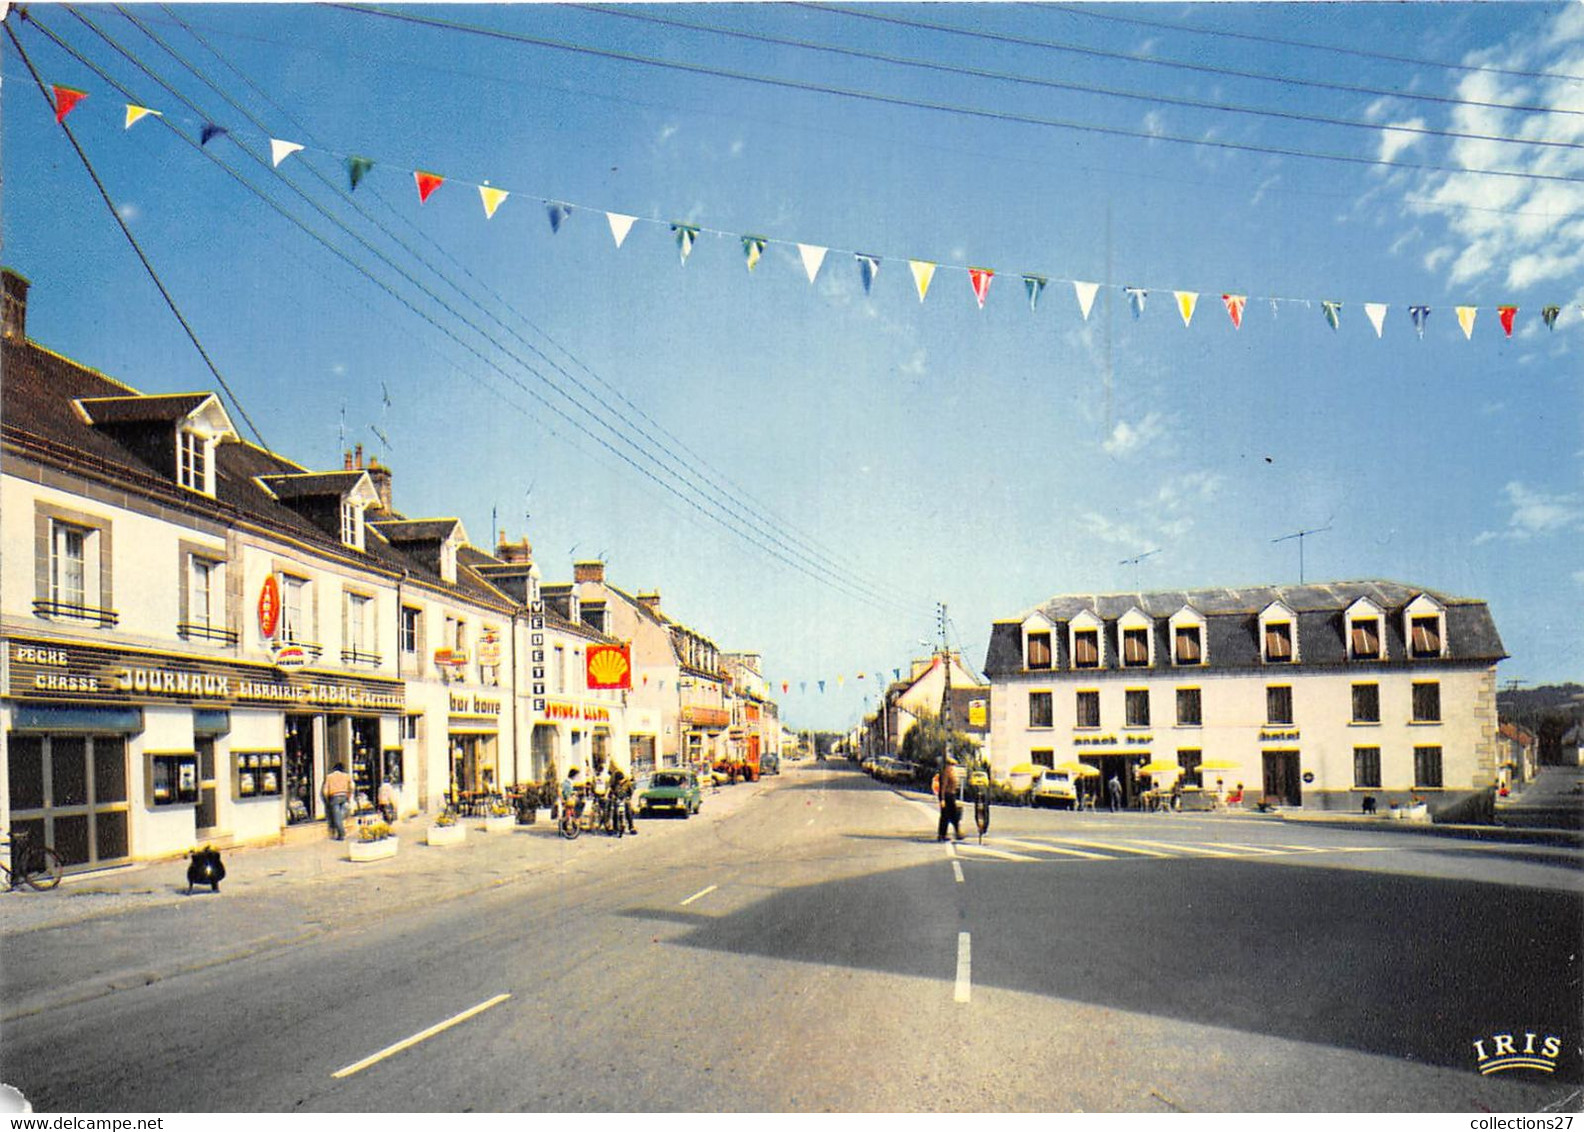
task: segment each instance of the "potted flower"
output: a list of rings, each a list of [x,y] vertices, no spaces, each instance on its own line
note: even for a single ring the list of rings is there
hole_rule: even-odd
[[[495,797],[488,801],[485,812],[483,828],[486,832],[510,832],[516,824],[515,814],[511,806],[503,798]]]
[[[356,862],[375,861],[395,856],[399,847],[399,841],[389,824],[376,820],[358,824],[355,837],[348,842],[349,860]]]
[[[426,831],[426,844],[433,846],[460,844],[465,838],[466,828],[457,819],[457,814],[447,807],[437,815]]]

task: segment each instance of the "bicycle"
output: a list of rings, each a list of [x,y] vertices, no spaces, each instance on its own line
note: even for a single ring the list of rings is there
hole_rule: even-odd
[[[9,864],[0,861],[0,872],[4,873],[7,889],[15,890],[25,885],[37,891],[52,890],[60,884],[63,874],[63,866],[58,854],[49,846],[33,844],[31,836],[25,832],[13,832],[5,843],[10,847]]]
[[[980,786],[976,791],[974,802],[974,819],[981,845],[990,824],[990,803],[987,790]]]

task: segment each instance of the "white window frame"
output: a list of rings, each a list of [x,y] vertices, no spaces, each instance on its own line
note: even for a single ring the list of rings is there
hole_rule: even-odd
[[[52,518],[51,526],[49,580],[50,601],[56,605],[88,609],[97,608],[96,591],[97,559],[94,529]]]
[[[1346,648],[1349,659],[1367,661],[1386,660],[1387,650],[1384,628],[1386,619],[1384,611],[1368,598],[1360,598],[1349,606],[1345,614]],[[1374,621],[1377,641],[1377,652],[1372,656],[1360,653],[1355,649],[1354,634],[1355,623]]]
[[[1073,670],[1104,670],[1106,666],[1106,654],[1104,624],[1101,619],[1089,610],[1084,610],[1071,620],[1068,627],[1069,645],[1069,656]],[[1079,633],[1087,633],[1092,631],[1095,635],[1096,651],[1096,664],[1079,666],[1078,659],[1077,641]]]
[[[1275,602],[1268,606],[1260,613],[1258,626],[1260,654],[1263,663],[1283,666],[1296,665],[1300,659],[1300,645],[1297,615],[1282,602]],[[1270,626],[1285,625],[1288,631],[1290,654],[1283,658],[1273,658],[1269,652],[1267,632]]]
[[[376,624],[373,616],[376,605],[374,595],[350,590],[343,590],[346,630],[345,651],[363,654],[373,654],[377,652],[374,639]]]
[[[343,497],[340,505],[341,529],[341,541],[345,545],[361,551],[365,549],[364,518],[364,505]]]
[[[312,598],[312,580],[283,572],[279,575],[281,598],[281,614],[279,634],[281,640],[294,643],[313,643],[311,638]]]
[[[1057,647],[1055,628],[1047,618],[1040,614],[1035,614],[1022,624],[1022,667],[1028,671],[1043,671],[1052,670],[1056,667]],[[1050,663],[1039,667],[1032,666],[1030,662],[1030,638],[1038,634],[1045,634],[1049,640]]]
[[[1208,635],[1206,618],[1190,606],[1185,606],[1169,619],[1170,652],[1172,665],[1178,667],[1205,667],[1208,662]],[[1177,635],[1180,628],[1197,628],[1199,639],[1199,659],[1195,661],[1184,661],[1179,658],[1177,647]]]
[[[1423,660],[1446,657],[1449,653],[1446,626],[1445,607],[1426,594],[1420,594],[1407,605],[1403,612],[1403,633],[1409,659]],[[1438,651],[1431,653],[1420,653],[1415,647],[1413,627],[1415,620],[1433,618],[1437,621]]]
[[[187,623],[207,629],[225,629],[224,574],[225,561],[194,553],[188,556],[188,596]]]
[[[1123,668],[1149,668],[1155,665],[1155,645],[1154,620],[1136,607],[1131,609],[1117,621],[1118,646],[1120,651],[1120,663]],[[1127,633],[1140,631],[1144,633],[1145,653],[1143,662],[1130,662],[1127,658]]]
[[[215,438],[192,428],[179,428],[177,434],[177,478],[179,485],[189,490],[211,497],[215,495],[215,480],[214,457]]]

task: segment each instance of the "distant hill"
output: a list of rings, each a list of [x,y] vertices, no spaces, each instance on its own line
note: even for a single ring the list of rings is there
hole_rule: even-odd
[[[1516,723],[1536,733],[1540,741],[1540,761],[1547,764],[1559,761],[1561,736],[1575,725],[1584,721],[1584,685],[1569,683],[1560,685],[1548,685],[1531,688],[1498,689],[1498,714],[1502,721]]]

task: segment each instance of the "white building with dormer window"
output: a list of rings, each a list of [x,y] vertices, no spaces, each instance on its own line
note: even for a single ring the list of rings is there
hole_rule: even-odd
[[[1075,761],[1096,767],[1103,783],[1116,775],[1129,802],[1150,785],[1136,771],[1145,763],[1173,763],[1187,786],[1207,790],[1243,786],[1246,800],[1290,807],[1356,810],[1371,796],[1379,809],[1418,797],[1436,811],[1496,783],[1500,759],[1495,698],[1496,665],[1506,655],[1486,604],[1387,580],[1137,594],[1058,596],[1014,619],[994,623],[985,669],[991,684],[991,747],[995,775],[1023,762],[1052,765]]]

